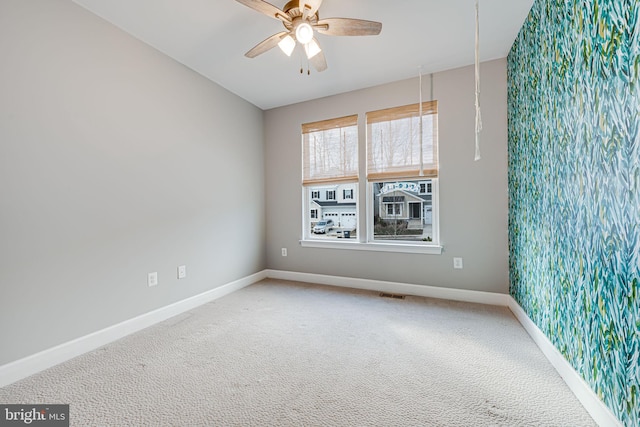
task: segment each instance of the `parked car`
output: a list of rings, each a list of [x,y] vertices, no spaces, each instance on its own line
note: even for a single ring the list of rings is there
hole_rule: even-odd
[[[324,234],[334,228],[334,223],[332,219],[327,219],[329,220],[322,220],[320,221],[315,225],[313,229],[313,233],[320,234]]]

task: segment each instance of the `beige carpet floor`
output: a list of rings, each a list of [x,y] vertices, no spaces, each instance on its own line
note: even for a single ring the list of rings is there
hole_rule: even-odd
[[[412,297],[403,300],[384,298],[373,292],[271,280],[266,280],[21,381],[0,389],[0,403],[70,403],[72,426],[546,426],[591,426],[596,425],[507,308]]]

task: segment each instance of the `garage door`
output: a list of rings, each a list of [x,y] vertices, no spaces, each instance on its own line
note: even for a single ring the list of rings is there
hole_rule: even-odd
[[[340,223],[342,228],[351,229],[355,229],[357,224],[357,222],[356,213],[343,213],[341,214]]]

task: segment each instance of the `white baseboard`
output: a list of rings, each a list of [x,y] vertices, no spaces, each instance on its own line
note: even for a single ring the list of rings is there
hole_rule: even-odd
[[[540,349],[597,424],[602,427],[622,427],[621,423],[605,404],[601,401],[591,388],[557,349],[546,336],[528,316],[516,301],[510,296],[509,307],[520,323]]]
[[[336,286],[375,291],[426,297],[457,301],[503,306],[509,306],[509,296],[505,294],[478,291],[444,288],[422,285],[418,285],[395,282],[315,274],[284,271],[278,270],[266,270],[267,277],[277,279]]]
[[[621,423],[598,397],[512,297],[505,294],[417,285],[403,283],[275,270],[264,270],[257,273],[197,295],[79,338],[10,363],[0,366],[0,388],[7,385],[112,342],[172,317],[227,295],[266,278],[270,278],[392,293],[502,306],[508,307],[595,421],[602,427],[622,427]]]
[[[266,271],[262,271],[194,296],[122,322],[98,331],[4,365],[0,366],[0,388],[85,353],[96,349],[131,334],[229,294],[266,278]]]

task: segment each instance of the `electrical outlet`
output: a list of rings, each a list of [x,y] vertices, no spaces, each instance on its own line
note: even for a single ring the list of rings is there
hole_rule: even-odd
[[[158,273],[156,272],[151,272],[153,273],[148,273],[148,280],[147,282],[149,287],[156,286],[158,285]]]
[[[463,259],[459,257],[454,257],[453,259],[453,263],[454,269],[463,269]]]
[[[177,275],[178,279],[182,279],[186,278],[187,273],[186,270],[186,265],[182,265],[177,267]]]
[[[282,255],[283,257],[287,257],[287,248],[283,248],[281,249]]]

